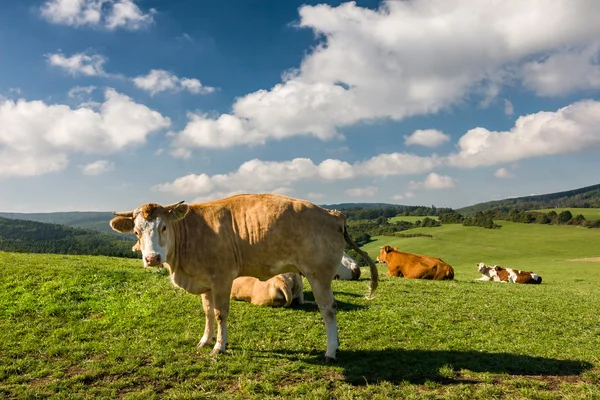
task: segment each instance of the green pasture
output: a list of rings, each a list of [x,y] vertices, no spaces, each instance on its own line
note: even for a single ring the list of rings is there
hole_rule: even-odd
[[[532,210],[540,212],[547,213],[551,211],[555,211],[558,215],[563,211],[567,210],[571,212],[573,216],[579,215],[580,214],[584,216],[586,220],[596,220],[600,219],[600,208],[551,208],[553,209],[548,209]]]
[[[325,329],[314,303],[289,309],[261,308],[247,303],[233,302],[229,321],[229,352],[213,359],[209,349],[195,350],[205,323],[200,299],[172,286],[164,270],[142,269],[140,260],[103,257],[0,253],[0,398],[125,399],[274,399],[278,398],[327,399],[490,399],[589,399],[600,397],[600,262],[569,260],[600,256],[600,231],[576,227],[516,224],[500,221],[502,228],[494,230],[456,225],[417,229],[435,236],[410,238],[379,237],[364,247],[374,257],[382,244],[398,245],[401,250],[441,257],[456,268],[456,281],[420,281],[386,277],[384,265],[379,267],[381,282],[375,298],[367,301],[368,268],[359,281],[334,281],[338,310],[340,349],[336,364],[324,364]],[[518,285],[473,281],[478,277],[475,264],[480,261],[536,271],[545,279],[541,285]],[[305,296],[311,300],[310,286],[305,285]]]
[[[418,220],[422,221],[424,218],[428,218],[436,220],[439,218],[436,216],[428,216],[430,217],[424,216],[395,216],[397,217],[392,217],[388,219],[388,222],[393,223],[400,221],[404,221],[413,223],[417,221]]]

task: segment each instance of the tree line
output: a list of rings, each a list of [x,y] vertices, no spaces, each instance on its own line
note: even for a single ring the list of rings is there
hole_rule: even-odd
[[[140,256],[130,250],[136,241],[131,234],[119,236],[92,231],[55,224],[42,223],[33,221],[0,218],[0,250],[11,252],[40,253],[46,253],[80,255],[99,255],[136,258]]]

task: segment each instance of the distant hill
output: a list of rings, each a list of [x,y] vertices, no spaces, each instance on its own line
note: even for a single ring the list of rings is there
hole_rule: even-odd
[[[504,208],[505,210],[516,209],[520,211],[550,208],[600,208],[600,184],[581,188],[567,191],[541,195],[528,196],[481,203],[455,210],[463,215],[469,215],[479,211],[485,211],[491,209]]]
[[[107,233],[116,233],[109,227],[109,221],[115,216],[110,212],[64,212],[42,213],[12,213],[0,212],[0,217],[4,218],[24,220],[55,224]]]
[[[321,205],[321,207],[332,210],[333,209],[339,210],[354,209],[364,209],[383,208],[394,207],[392,208],[401,207],[406,207],[404,206],[395,204],[383,203],[341,203],[339,204]]]
[[[47,223],[15,219],[0,218],[0,250],[14,252],[38,253],[104,255],[111,256],[130,257],[134,258],[138,255],[132,252],[131,248],[135,242],[135,237],[131,235],[111,235],[88,230]]]

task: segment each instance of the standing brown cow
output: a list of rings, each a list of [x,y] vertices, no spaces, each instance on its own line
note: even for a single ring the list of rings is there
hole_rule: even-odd
[[[326,327],[327,343],[326,360],[334,360],[338,346],[338,337],[335,302],[332,289],[332,281],[338,270],[346,243],[368,260],[371,272],[370,297],[378,285],[378,271],[372,260],[349,237],[345,218],[340,212],[327,210],[309,202],[273,194],[246,194],[205,203],[190,205],[179,203],[166,206],[150,203],[141,206],[132,211],[116,213],[117,217],[110,221],[111,227],[120,232],[133,232],[137,235],[144,266],[158,266],[164,263],[169,270],[172,283],[190,293],[201,294],[206,318],[205,330],[198,347],[210,345],[214,338],[214,326],[217,321],[217,339],[211,354],[223,352],[227,345],[227,319],[229,311],[232,282],[237,276],[252,276],[264,280],[281,273],[301,272],[309,282]]]
[[[450,280],[454,278],[454,271],[452,267],[440,259],[431,257],[408,253],[398,251],[388,245],[384,245],[381,249],[377,259],[386,263],[388,267],[387,276],[403,277],[410,279]]]

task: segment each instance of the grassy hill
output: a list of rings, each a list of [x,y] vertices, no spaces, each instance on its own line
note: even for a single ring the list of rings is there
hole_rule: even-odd
[[[462,208],[455,210],[462,214],[469,215],[479,211],[483,211],[495,208],[505,207],[508,208],[516,208],[520,210],[530,210],[546,208],[570,207],[577,208],[600,208],[600,184],[572,190],[548,194],[505,199],[496,201],[485,202]]]
[[[374,257],[382,244],[398,245],[402,250],[439,256],[455,267],[457,280],[437,282],[385,277],[385,268],[380,265],[381,282],[375,299],[366,301],[368,268],[360,281],[334,281],[341,344],[337,363],[327,365],[320,360],[325,348],[325,329],[315,305],[286,309],[261,308],[248,303],[232,302],[229,323],[229,351],[216,359],[209,356],[210,349],[195,350],[205,323],[200,299],[172,286],[164,270],[143,269],[140,260],[102,257],[0,253],[0,398],[109,398],[148,399],[168,398],[249,399],[281,398],[342,399],[434,398],[579,399],[600,398],[600,354],[598,350],[600,311],[600,263],[570,260],[600,256],[600,231],[566,226],[530,225],[502,222],[502,229],[492,230],[454,225],[422,229],[434,238],[380,238],[364,247]],[[519,285],[472,281],[478,277],[474,263],[481,261],[532,270],[543,276],[543,285]],[[311,300],[310,285],[305,284],[305,296]]]
[[[12,213],[0,212],[0,217],[12,219],[16,219],[63,225],[78,228],[92,230],[107,233],[116,233],[109,227],[109,221],[115,216],[110,212],[80,212],[64,212],[42,213]]]

